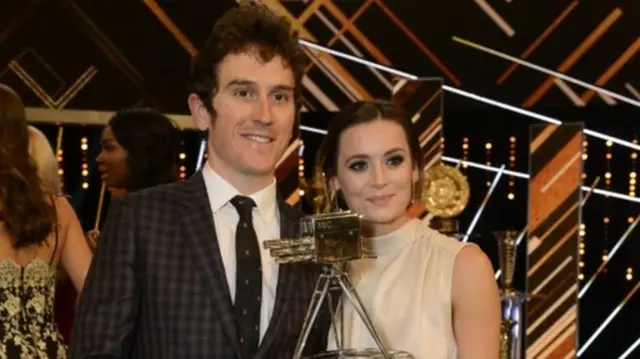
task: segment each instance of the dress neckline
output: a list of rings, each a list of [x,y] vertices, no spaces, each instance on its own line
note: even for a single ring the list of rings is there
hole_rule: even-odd
[[[417,239],[416,231],[421,222],[419,219],[411,219],[401,227],[385,235],[374,237],[363,237],[363,248],[369,253],[378,256],[395,252],[403,248],[413,242]]]

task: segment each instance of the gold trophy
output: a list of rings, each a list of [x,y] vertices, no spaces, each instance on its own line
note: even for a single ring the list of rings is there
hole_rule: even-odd
[[[345,269],[346,264],[350,261],[367,257],[362,250],[361,233],[361,216],[349,211],[339,211],[312,215],[301,218],[300,223],[300,238],[266,240],[263,245],[270,251],[270,255],[279,263],[313,262],[323,265],[324,273],[319,276],[292,359],[300,359],[312,327],[325,300],[329,303],[332,327],[336,334],[337,350],[324,352],[313,356],[313,358],[403,358],[412,359],[413,356],[405,352],[388,350],[382,342],[357,292],[351,282]],[[341,332],[333,319],[336,318],[331,295],[331,290],[341,290],[344,298],[353,305],[356,311],[376,343],[377,348],[359,349],[346,349],[342,347]]]
[[[522,348],[522,336],[524,313],[524,305],[526,301],[526,296],[521,292],[517,291],[512,287],[516,256],[516,238],[518,234],[516,231],[499,231],[493,233],[497,241],[499,256],[499,260],[501,272],[501,309],[502,317],[500,341],[500,359],[520,359],[522,356],[521,352]]]
[[[292,359],[300,359],[312,327],[324,302],[328,303],[332,320],[332,329],[336,335],[337,350],[329,351],[314,355],[313,358],[355,358],[414,359],[411,354],[401,351],[387,349],[378,334],[369,315],[348,276],[346,266],[349,261],[371,257],[364,253],[362,246],[361,233],[362,216],[352,212],[339,210],[337,203],[337,194],[327,188],[327,181],[319,167],[314,180],[305,193],[313,206],[315,214],[300,219],[300,237],[268,240],[263,243],[277,263],[311,262],[321,264],[324,270],[318,280],[308,308]],[[343,299],[352,305],[376,343],[377,348],[357,349],[343,348],[342,328],[338,329],[335,321],[336,315],[330,291],[341,290]]]
[[[428,214],[425,220],[431,227],[445,234],[451,235],[456,234],[459,230],[458,225],[458,221],[452,218],[463,212],[468,203],[470,192],[469,185],[465,176],[456,168],[441,163],[430,167],[424,171],[424,186],[422,192],[422,199],[428,212]]]
[[[322,182],[321,179],[315,178],[309,182],[305,177],[300,177],[299,180],[298,187],[302,192],[303,194],[301,198],[303,200],[313,208],[313,213],[324,213],[328,202],[326,191]]]

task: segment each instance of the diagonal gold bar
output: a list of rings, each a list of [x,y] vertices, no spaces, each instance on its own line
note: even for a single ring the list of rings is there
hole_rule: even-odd
[[[307,6],[303,12],[298,18],[299,23],[303,26],[319,9],[323,2],[323,0],[313,0],[312,3]]]
[[[199,52],[183,32],[179,28],[160,6],[159,6],[155,0],[144,0],[143,2],[151,11],[158,19],[161,23],[174,37],[178,42],[191,56],[194,56]]]
[[[478,6],[507,36],[511,38],[515,35],[515,31],[499,13],[485,0],[473,0]]]
[[[373,2],[373,0],[366,0],[366,2],[353,14],[351,18],[348,19],[347,23],[343,23],[343,25],[339,31],[335,33],[331,39],[328,42],[326,46],[331,47],[337,40],[341,38],[345,31],[348,31],[355,21],[358,19]],[[314,65],[313,61],[306,66],[305,73],[307,73]],[[319,5],[323,0],[315,0],[314,4],[318,3]],[[382,60],[387,60],[386,57],[383,57]],[[388,65],[390,67],[390,61]],[[374,50],[377,51],[377,49]]]
[[[442,94],[442,90],[440,89],[441,90],[436,91],[416,112],[416,114],[422,114],[422,113],[428,106],[432,104],[435,99],[439,97],[438,96]]]
[[[322,52],[316,53],[316,54],[327,66],[328,71],[335,72],[338,78],[345,82],[348,87],[354,91],[358,98],[367,100],[372,98],[371,94],[332,56]],[[299,31],[301,37],[310,41],[317,42],[315,38],[301,23],[298,19],[294,16],[277,0],[263,0],[263,4],[267,5],[270,9],[281,15],[286,17],[291,23],[294,28]]]
[[[623,13],[620,8],[616,8],[603,20],[575,50],[569,55],[557,69],[558,72],[564,73],[570,69],[607,31],[617,20]],[[551,87],[554,82],[554,77],[549,76],[524,102],[522,106],[526,108],[534,106]]]
[[[559,127],[555,126],[546,126],[540,133],[539,135],[534,138],[530,145],[530,150],[531,152],[535,152],[541,144],[545,142],[557,129]]]
[[[348,30],[373,57],[375,61],[386,66],[391,66],[392,64],[390,60],[377,48],[373,42],[369,40],[367,36],[362,33],[357,27],[353,25],[353,19],[349,20],[333,1],[327,0],[322,0],[325,6],[333,16],[335,16]],[[371,4],[372,0],[368,0],[361,8],[367,8]]]
[[[339,39],[342,34],[350,29],[358,18],[369,8],[372,3],[373,5],[373,0],[366,0],[364,4],[362,4],[360,8],[348,19],[347,23],[343,24],[343,27],[328,41],[327,46],[329,47]]]
[[[432,144],[430,148],[423,148],[425,164],[424,168],[427,169],[434,165],[440,161],[442,155],[442,151],[441,149],[442,143],[439,141],[433,144]],[[438,132],[441,130],[439,128]],[[440,125],[439,120],[438,123]]]
[[[557,238],[549,239],[557,243],[549,250],[546,253],[539,261],[534,264],[532,262],[531,268],[527,271],[529,277],[538,270],[566,241],[570,239],[570,236],[576,234],[578,230],[578,224],[567,230],[564,236],[559,239]],[[551,235],[553,234],[553,230],[555,230],[565,222],[566,222],[572,211],[579,207],[579,203],[577,203],[566,211],[550,228],[539,240],[543,241]],[[532,253],[528,253],[529,255]]]
[[[621,312],[623,308],[640,288],[640,281],[637,281],[635,285],[631,290],[609,315],[598,328],[580,348],[577,353],[577,357],[580,357],[607,326],[611,322],[613,318]],[[628,358],[621,356],[617,359],[623,359]]]
[[[419,138],[420,144],[428,139],[426,138],[433,134],[434,131],[439,131],[441,130],[437,127],[441,125],[441,120],[437,119],[434,119],[428,126],[419,136]]]
[[[595,83],[596,86],[603,86],[634,56],[640,49],[640,37],[638,37],[632,45],[626,49],[620,57],[598,78]],[[581,97],[585,104],[591,100],[595,94],[594,90],[588,89]]]
[[[91,66],[70,86],[65,93],[60,96],[57,100],[53,100],[47,93],[33,78],[29,73],[25,70],[13,59],[9,64],[9,68],[20,77],[29,88],[50,108],[59,109],[65,107],[65,105],[75,97],[95,75],[97,73],[97,69],[93,66]]]
[[[527,232],[528,242],[527,255],[526,286],[534,291],[526,310],[526,347],[527,357],[535,357],[541,359],[568,358],[570,353],[578,348],[576,341],[565,341],[565,336],[569,336],[577,331],[577,324],[573,321],[575,308],[578,302],[578,292],[579,286],[577,253],[579,240],[580,214],[582,201],[581,194],[582,182],[581,178],[582,166],[580,159],[584,134],[582,124],[564,124],[560,125],[536,125],[530,130],[529,149],[530,176],[529,185],[529,204]]]
[[[8,66],[43,102],[46,105],[51,108],[55,108],[55,102],[46,92],[15,60],[11,60],[8,65]]]
[[[401,29],[418,48],[421,51],[452,81],[456,86],[460,86],[461,82],[453,72],[425,45],[398,17],[382,0],[375,0],[377,4],[388,17]]]
[[[578,4],[578,0],[573,0],[563,11],[543,32],[521,55],[521,59],[527,59],[542,43],[564,20],[575,9]],[[519,66],[517,63],[513,63],[497,80],[497,85],[500,85],[507,80],[507,79],[515,70]]]
[[[66,106],[90,81],[98,72],[94,66],[90,66],[67,90],[67,91],[56,100],[54,104],[56,108],[62,108]]]

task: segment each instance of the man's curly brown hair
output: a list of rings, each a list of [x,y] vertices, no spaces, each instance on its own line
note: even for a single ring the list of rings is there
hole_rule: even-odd
[[[263,62],[268,62],[275,56],[280,56],[292,71],[294,75],[294,88],[296,115],[296,120],[294,126],[294,137],[297,137],[299,121],[299,111],[302,99],[302,79],[306,62],[305,56],[298,41],[298,35],[286,18],[275,13],[264,5],[251,2],[244,2],[237,7],[229,10],[218,19],[211,33],[204,46],[193,60],[191,70],[191,79],[190,92],[198,94],[203,103],[215,119],[211,100],[218,88],[218,65],[228,54],[253,53]]]

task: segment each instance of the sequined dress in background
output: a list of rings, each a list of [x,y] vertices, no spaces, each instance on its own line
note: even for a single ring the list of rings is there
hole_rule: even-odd
[[[12,258],[0,259],[0,359],[63,359],[67,357],[67,348],[55,322],[53,310],[57,271],[57,266],[40,258],[33,259],[24,267],[20,266]]]

